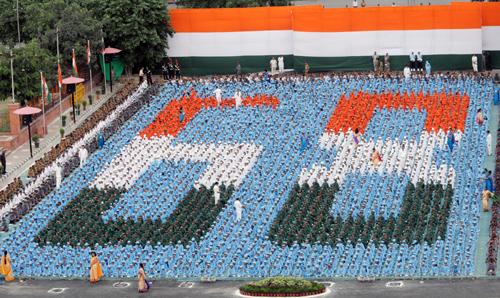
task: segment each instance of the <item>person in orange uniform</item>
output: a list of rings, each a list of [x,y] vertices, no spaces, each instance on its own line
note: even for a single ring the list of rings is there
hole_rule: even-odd
[[[97,283],[103,275],[101,265],[95,252],[91,252],[90,271],[90,282],[93,283]]]
[[[9,282],[14,280],[16,278],[14,278],[12,269],[10,257],[6,250],[5,252],[4,250],[1,260],[0,269],[0,274],[4,275],[4,277],[5,281]]]

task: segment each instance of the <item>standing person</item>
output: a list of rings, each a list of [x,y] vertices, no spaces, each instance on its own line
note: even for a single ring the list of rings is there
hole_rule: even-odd
[[[277,66],[277,62],[274,56],[270,61],[271,75],[274,75],[276,72]]]
[[[403,74],[405,78],[405,81],[408,81],[410,79],[411,75],[411,71],[410,66],[406,65],[403,70]]]
[[[487,132],[486,140],[487,146],[487,150],[488,156],[491,156],[492,154],[493,149],[492,146],[492,136],[489,130]]]
[[[304,68],[304,75],[307,76],[309,74],[310,68],[309,64],[306,62],[305,61]]]
[[[218,107],[219,106],[220,106],[222,99],[222,91],[220,87],[217,87],[214,92]]]
[[[170,57],[167,65],[168,72],[168,76],[169,80],[171,80],[175,78],[175,69],[171,59]]]
[[[309,148],[309,141],[305,134],[303,133],[301,137],[301,141],[300,152],[302,152]]]
[[[384,64],[385,72],[390,72],[390,58],[388,53],[386,53],[384,57]]]
[[[375,51],[372,57],[374,70],[376,73],[378,70],[379,57],[376,51]]]
[[[214,196],[215,205],[217,205],[219,200],[220,200],[220,189],[217,182],[216,182],[213,188]]]
[[[57,163],[55,168],[56,184],[56,189],[59,189],[61,185],[62,181],[62,170],[61,166]]]
[[[476,55],[474,54],[472,57],[472,64],[473,72],[477,73],[478,71],[478,59]]]
[[[183,107],[180,107],[179,114],[179,119],[180,123],[182,123],[185,117],[185,115]]]
[[[162,75],[164,80],[167,80],[168,78],[168,68],[166,63],[162,65]]]
[[[419,50],[417,53],[417,69],[419,72],[423,72],[423,56],[420,52]]]
[[[357,0],[353,0],[352,2],[352,6],[353,8],[357,8],[358,6],[358,1]]]
[[[361,5],[362,8],[366,7],[366,1],[364,0],[362,0]]]
[[[146,276],[143,263],[140,263],[139,265],[138,276],[138,292],[140,293],[144,293],[148,292],[150,288],[150,284],[149,283],[146,279]]]
[[[447,144],[450,151],[451,152],[453,152],[454,147],[455,143],[455,137],[453,132],[451,128],[451,126],[448,131],[447,138]]]
[[[483,212],[488,212],[489,210],[489,200],[493,195],[493,193],[487,190],[483,190],[482,195],[482,206]]]
[[[174,68],[175,76],[177,80],[178,78],[178,81],[181,77],[181,70],[180,65],[178,59],[176,59],[176,62]]]
[[[382,158],[379,152],[374,148],[372,152],[371,160],[374,165],[377,166],[382,162]]]
[[[240,79],[242,75],[240,62],[238,61],[235,69],[237,78]]]
[[[139,84],[141,84],[143,82],[144,78],[144,69],[142,66],[139,71]]]
[[[238,88],[234,95],[235,102],[236,108],[237,109],[241,106],[242,102],[242,94],[240,90]]]
[[[78,152],[80,163],[80,168],[86,161],[88,156],[88,152],[86,148],[82,146],[79,150],[79,154]]]
[[[104,145],[105,142],[104,137],[102,132],[100,131],[97,135],[97,144],[99,149],[102,149]]]
[[[241,220],[242,216],[242,210],[243,206],[239,200],[240,199],[236,199],[235,203],[234,201],[234,206],[236,214],[236,220],[239,222]]]
[[[410,71],[414,71],[416,67],[416,57],[413,51],[412,51],[410,55],[409,54],[410,64]]]
[[[96,253],[95,252],[91,252],[90,269],[90,282],[93,283],[97,283],[103,275],[102,269]]]
[[[426,77],[430,77],[431,73],[431,65],[429,61],[427,60],[425,63],[425,65]]]
[[[15,278],[14,279],[12,268],[10,256],[6,250],[4,250],[0,265],[0,274],[5,276],[4,277],[5,281],[10,282],[14,280]]]
[[[285,57],[282,56],[278,57],[278,64],[279,72],[280,74],[284,72],[284,58]]]
[[[485,172],[485,177],[481,180],[484,180],[485,186],[484,185],[484,190],[491,191],[489,192],[493,192],[495,191],[494,188],[492,172],[488,170],[488,171]]]
[[[476,123],[481,126],[482,126],[485,120],[484,116],[482,112],[482,109],[478,109],[476,115]]]
[[[359,144],[362,140],[362,136],[358,128],[356,128],[353,135],[353,139],[355,146],[359,145]]]

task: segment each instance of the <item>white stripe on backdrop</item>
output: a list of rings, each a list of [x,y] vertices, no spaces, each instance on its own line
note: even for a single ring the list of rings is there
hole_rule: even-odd
[[[414,30],[339,32],[303,32],[286,30],[280,31],[226,32],[202,33],[176,33],[173,38],[169,38],[169,44],[168,55],[174,57],[213,57],[236,56],[289,55],[316,57],[371,56],[374,51],[387,52],[392,55],[407,55],[412,51],[421,51],[424,55],[447,54],[472,54],[481,52],[483,43],[481,29],[441,29],[437,30]],[[500,49],[496,43],[500,43],[500,39],[492,37],[497,31],[491,34],[491,29],[486,29],[489,39],[494,44],[490,47]]]

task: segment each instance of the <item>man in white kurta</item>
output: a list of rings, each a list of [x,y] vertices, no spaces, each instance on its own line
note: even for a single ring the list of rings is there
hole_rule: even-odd
[[[278,63],[279,73],[283,73],[284,71],[284,58],[285,57],[282,56],[278,57]]]
[[[57,164],[55,169],[56,183],[56,188],[59,189],[61,185],[62,181],[62,168],[58,165]]]
[[[237,199],[234,203],[234,205],[236,213],[236,217],[237,221],[240,221],[242,217],[242,210],[243,206],[239,200]]]
[[[273,57],[270,61],[271,75],[274,75],[276,72],[277,66],[277,62],[275,58]]]
[[[88,156],[88,152],[86,148],[85,147],[81,147],[79,150],[79,157],[80,163],[80,167],[83,166],[83,165],[86,161]]]
[[[474,72],[478,72],[478,59],[476,55],[473,55],[472,58],[472,67]]]
[[[487,144],[487,150],[488,156],[491,156],[492,154],[493,149],[492,148],[492,136],[489,130],[487,132],[486,142]]]
[[[237,109],[241,106],[242,102],[242,95],[240,90],[238,90],[235,92],[234,99],[235,97],[236,109]]]
[[[220,190],[218,184],[219,183],[215,183],[214,188],[213,186],[214,197],[215,205],[217,205],[219,200],[220,200]]]
[[[222,99],[222,92],[221,88],[217,87],[214,92],[218,107],[219,106],[220,106]]]

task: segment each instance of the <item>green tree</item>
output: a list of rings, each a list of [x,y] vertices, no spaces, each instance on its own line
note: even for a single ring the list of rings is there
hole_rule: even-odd
[[[55,78],[55,73],[54,66],[56,62],[55,58],[48,50],[41,48],[37,40],[35,39],[25,44],[25,47],[14,50],[14,72],[15,80],[16,100],[29,100],[38,96],[40,96],[40,71],[43,71],[46,77],[51,78],[49,77]],[[8,74],[9,78],[8,83],[10,80],[10,63],[9,59],[4,59],[0,61],[1,65],[0,68],[0,76],[4,77],[2,70],[8,67]],[[9,95],[11,93],[10,84],[2,84],[0,87],[0,92],[4,97]],[[50,81],[48,81],[49,89],[51,86]]]
[[[184,7],[193,8],[220,8],[243,7],[250,7],[273,6],[287,6],[291,4],[291,1],[287,0],[212,0],[181,0],[176,2],[177,4]]]
[[[170,26],[168,12],[164,0],[139,0],[135,1],[121,0],[109,0],[105,2],[103,25],[105,36],[106,46],[116,47],[122,50],[121,56],[127,67],[150,66],[157,64],[165,57],[165,50],[167,47],[167,37],[172,34],[172,30]]]

